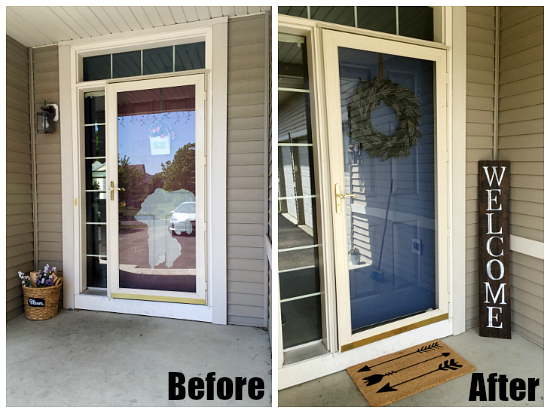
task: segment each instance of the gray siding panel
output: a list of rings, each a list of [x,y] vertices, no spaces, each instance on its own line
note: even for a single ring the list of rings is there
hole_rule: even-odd
[[[466,328],[472,327],[478,323],[478,262],[477,181],[477,160],[492,159],[494,120],[494,77],[495,12],[494,7],[467,7],[467,92],[466,133],[467,137],[466,154],[466,280]]]
[[[501,54],[501,76],[503,80],[500,89],[500,100],[508,102],[506,106],[499,111],[499,154],[501,159],[508,159],[512,161],[511,166],[512,177],[511,184],[511,234],[543,242],[544,238],[543,227],[543,154],[544,150],[543,133],[544,104],[541,100],[533,100],[530,92],[543,91],[543,44],[544,40],[543,29],[543,7],[502,7]],[[525,27],[521,33],[517,33],[517,26],[523,26],[527,20],[532,24],[529,28]],[[540,192],[540,196],[533,196],[532,192]],[[530,189],[527,193],[519,190]],[[509,33],[516,33],[515,37]]]
[[[501,7],[500,77],[501,81],[499,100],[499,158],[511,160],[511,174],[510,231],[512,235],[537,241],[544,242],[544,165],[544,117],[543,92],[544,88],[543,61],[544,42],[543,25],[543,7]],[[544,344],[543,333],[544,328],[543,313],[543,292],[544,288],[543,273],[544,260],[539,259],[512,251],[511,258],[511,277],[512,321],[514,330],[540,345]]]
[[[249,325],[267,327],[265,306],[266,300],[265,252],[263,248],[265,233],[265,157],[264,150],[267,136],[264,104],[267,84],[265,55],[268,45],[265,34],[265,15],[257,15],[241,18],[233,18],[229,19],[228,56],[228,159],[227,169],[228,183],[227,198],[228,322],[234,324]]]
[[[228,250],[228,323],[267,327],[266,310],[266,284],[264,240],[265,234],[265,164],[266,116],[265,97],[267,92],[266,55],[269,44],[266,40],[266,20],[263,14],[229,19],[228,66],[228,153],[227,158],[228,194],[227,208]],[[33,235],[32,206],[32,168],[30,152],[28,61],[20,61],[28,53],[17,42],[8,40],[7,52],[7,92],[13,104],[7,108],[8,148],[9,155],[6,169],[9,177],[7,211],[10,218],[8,252],[8,268],[30,271],[33,266],[33,241],[27,234]],[[63,270],[62,255],[61,168],[59,123],[54,134],[36,135],[37,210],[38,247],[37,254],[39,267],[49,264]],[[59,103],[58,46],[33,49],[33,64],[35,113],[46,99],[49,103]],[[11,293],[7,297],[9,315],[21,306],[21,299]],[[7,288],[19,288],[19,284],[9,280]]]
[[[268,114],[269,118],[268,123],[269,130],[268,139],[267,175],[267,228],[267,234],[272,247],[272,217],[273,213],[272,208],[273,203],[272,198],[272,149],[273,145],[272,140],[272,91],[272,48],[273,40],[271,36],[272,30],[271,23],[271,19],[269,19],[270,24],[268,30],[270,34],[269,41],[269,66],[268,70],[269,78],[268,82],[269,88],[269,109]],[[267,303],[268,307],[268,328],[270,336],[270,340],[272,340],[273,319],[272,314],[272,275],[271,262],[267,262],[268,284],[267,289],[268,299]],[[273,247],[270,251],[265,251],[272,254]]]
[[[10,37],[6,37],[6,160],[6,196],[6,319],[8,320],[24,312],[21,283],[18,277],[18,271],[28,272],[34,270],[34,231],[32,213],[33,209],[32,192],[32,161],[30,128],[29,59],[27,48]]]
[[[501,22],[499,53],[499,113],[498,136],[499,159],[511,160],[511,198],[510,229],[512,235],[542,242],[544,238],[543,171],[544,134],[543,125],[543,7],[501,7]],[[467,216],[466,237],[466,327],[472,327],[478,323],[478,271],[477,250],[478,246],[477,197],[477,161],[481,159],[492,159],[494,102],[491,91],[494,87],[494,71],[491,62],[494,58],[495,30],[494,7],[467,7],[467,87],[466,212]],[[514,331],[543,346],[543,260],[511,251],[511,276],[512,322]],[[489,26],[488,16],[492,16],[493,25]]]
[[[38,247],[38,264],[40,268],[47,264],[57,267],[58,271],[63,272],[62,251],[62,229],[61,196],[62,191],[61,180],[61,160],[60,121],[56,125],[55,133],[46,135],[42,134],[36,134],[37,203]],[[56,45],[42,48],[34,49],[33,53],[34,87],[35,111],[39,111],[45,100],[49,103],[59,103],[58,49]]]

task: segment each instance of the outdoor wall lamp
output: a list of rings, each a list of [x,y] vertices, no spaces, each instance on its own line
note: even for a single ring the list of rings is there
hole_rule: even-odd
[[[40,106],[42,111],[37,113],[36,118],[37,133],[42,133],[46,134],[50,133],[54,133],[55,129],[55,122],[57,122],[59,118],[59,110],[57,104],[47,104],[44,101],[44,106]]]

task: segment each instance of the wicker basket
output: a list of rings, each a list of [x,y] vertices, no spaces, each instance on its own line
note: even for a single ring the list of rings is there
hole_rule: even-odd
[[[60,285],[55,285],[50,287],[38,288],[27,287],[23,286],[25,315],[28,320],[46,320],[56,316],[58,312],[60,288]]]

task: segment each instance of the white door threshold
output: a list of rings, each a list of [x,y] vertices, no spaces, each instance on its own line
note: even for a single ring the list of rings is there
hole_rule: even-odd
[[[280,368],[278,372],[278,389],[281,390],[341,371],[351,366],[425,342],[453,335],[452,324],[452,319],[447,319],[442,321],[416,329],[345,352],[328,353],[314,358],[294,363]]]
[[[75,309],[82,309],[96,311],[101,311],[151,316],[207,322],[212,322],[212,306],[200,305],[151,301],[126,299],[117,299],[99,295],[85,294],[75,294]]]

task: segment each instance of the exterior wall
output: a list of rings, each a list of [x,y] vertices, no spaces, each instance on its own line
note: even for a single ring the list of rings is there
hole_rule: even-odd
[[[266,64],[266,15],[260,14],[246,17],[229,19],[228,28],[228,135],[227,192],[228,323],[235,324],[267,327],[266,311],[265,236],[265,141],[266,137],[265,100],[267,91]]]
[[[479,305],[478,284],[479,280],[478,269],[478,209],[477,180],[478,160],[492,159],[493,153],[495,69],[494,59],[495,55],[495,7],[467,7],[467,72],[466,77],[467,85],[466,108],[466,258],[466,329],[476,325],[478,321]]]
[[[511,160],[511,190],[510,233],[515,236],[541,242],[544,242],[544,179],[543,175],[544,145],[543,97],[544,91],[544,64],[543,60],[544,40],[543,28],[544,22],[543,7],[501,7],[499,94],[499,159]],[[512,320],[514,330],[537,343],[543,345],[543,260],[513,251],[511,255],[511,274]]]
[[[543,242],[543,208],[543,93],[543,7],[501,7],[499,42],[498,159],[511,160],[511,200],[510,229],[511,235],[529,240]],[[466,328],[474,326],[478,323],[478,283],[477,160],[493,158],[493,143],[495,98],[495,7],[467,7],[467,97],[466,208],[467,216],[466,239]],[[512,329],[539,344],[543,345],[543,260],[511,250],[511,265]]]
[[[268,100],[269,104],[268,113],[269,118],[268,123],[267,162],[267,233],[270,243],[270,248],[266,252],[269,256],[267,265],[268,273],[268,299],[267,303],[268,307],[268,328],[270,336],[270,343],[272,342],[273,332],[272,301],[272,290],[273,286],[272,269],[272,233],[273,199],[272,176],[272,149],[273,145],[272,134],[272,91],[272,49],[273,41],[271,36],[272,28],[271,17],[268,25],[269,40],[268,77],[269,75],[268,84],[269,95]]]
[[[266,40],[265,13],[251,16],[231,18],[229,22],[228,83],[227,225],[228,289],[228,322],[234,324],[267,327],[267,306],[265,235],[266,231],[265,214],[265,145],[266,133],[265,98],[267,93]],[[58,123],[55,134],[36,135],[38,255],[39,267],[47,263],[62,270],[62,202],[60,129]],[[34,69],[35,109],[37,112],[45,100],[49,103],[59,103],[58,46],[33,49]],[[33,266],[32,223],[32,201],[30,193],[31,165],[29,152],[28,166],[29,184],[28,208],[31,238],[28,244],[18,248],[29,258],[29,268],[21,266],[20,262],[8,261],[23,271],[30,271]],[[30,133],[27,119],[25,125],[30,152]]]
[[[34,270],[34,243],[32,177],[32,158],[30,122],[29,67],[29,58],[27,48],[10,37],[6,37],[6,199],[6,316],[8,320],[23,312],[23,304],[21,282],[18,276],[18,271],[28,272]]]
[[[38,241],[38,265],[40,269],[46,264],[57,267],[58,271],[63,271],[62,250],[62,225],[61,196],[62,192],[61,177],[61,162],[60,119],[53,134],[35,134],[36,146],[37,213]],[[33,49],[34,103],[35,114],[45,102],[59,104],[58,46],[45,47]]]

